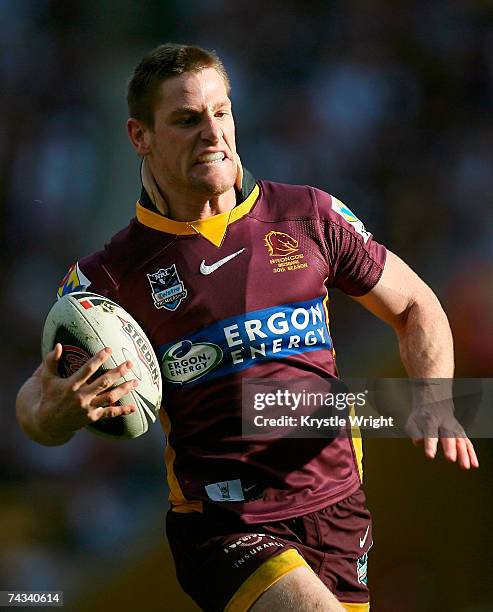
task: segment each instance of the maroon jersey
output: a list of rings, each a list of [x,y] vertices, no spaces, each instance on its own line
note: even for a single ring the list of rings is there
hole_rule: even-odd
[[[328,322],[328,290],[334,286],[353,296],[366,294],[379,280],[385,261],[385,248],[374,241],[361,222],[339,200],[315,188],[252,180],[248,194],[232,211],[196,222],[177,222],[164,217],[152,206],[145,191],[137,205],[137,214],[128,227],[118,233],[104,249],[79,261],[67,274],[58,295],[83,288],[107,296],[129,311],[146,331],[161,362],[164,388],[161,421],[167,436],[166,459],[171,504],[177,512],[201,511],[205,502],[239,514],[244,522],[255,523],[286,519],[317,510],[351,495],[361,484],[355,441],[348,437],[276,440],[243,438],[241,434],[242,378],[314,378],[338,376]]]

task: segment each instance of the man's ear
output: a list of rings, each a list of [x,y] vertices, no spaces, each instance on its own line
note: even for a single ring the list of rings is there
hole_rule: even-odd
[[[237,173],[235,182],[235,186],[237,190],[241,193],[242,189],[243,174],[243,170],[241,160],[238,154],[239,153],[236,153]]]
[[[150,151],[150,131],[140,120],[133,118],[129,118],[127,121],[127,132],[132,145],[140,156],[146,156]]]

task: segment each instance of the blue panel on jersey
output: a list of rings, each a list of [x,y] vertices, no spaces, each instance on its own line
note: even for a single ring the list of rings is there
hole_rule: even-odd
[[[187,384],[200,379],[200,382],[248,368],[261,362],[274,360],[297,354],[323,349],[329,350],[333,347],[329,332],[322,298],[316,298],[311,301],[292,303],[250,312],[223,320],[201,329],[188,336],[159,347],[157,352],[161,365],[164,383]]]

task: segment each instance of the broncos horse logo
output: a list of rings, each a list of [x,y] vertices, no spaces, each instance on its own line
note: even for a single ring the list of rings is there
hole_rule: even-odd
[[[270,231],[264,238],[266,245],[271,256],[284,256],[292,254],[298,250],[298,241],[286,233],[277,231]]]

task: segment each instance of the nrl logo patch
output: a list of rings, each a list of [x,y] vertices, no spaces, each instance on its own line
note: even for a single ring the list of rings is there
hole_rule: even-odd
[[[176,310],[181,303],[187,296],[187,291],[178,275],[176,268],[176,264],[172,264],[169,268],[161,268],[158,272],[151,274],[147,274],[151,287],[155,308],[164,308],[171,311]]]

